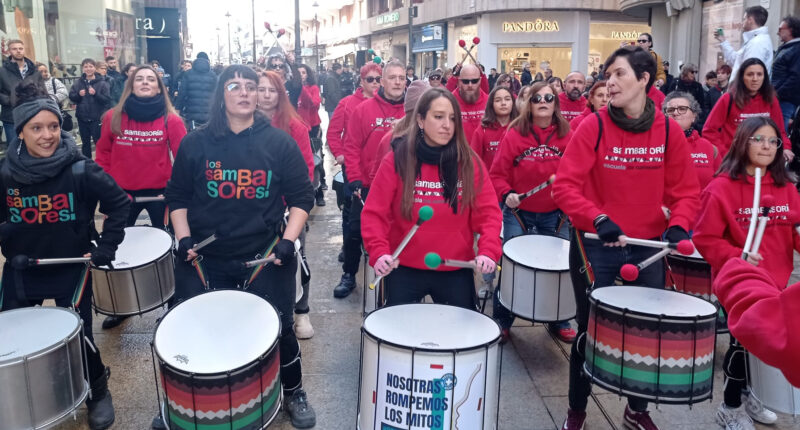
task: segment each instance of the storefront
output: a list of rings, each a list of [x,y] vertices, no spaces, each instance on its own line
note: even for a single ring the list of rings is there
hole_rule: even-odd
[[[407,61],[407,48],[409,43],[408,26],[408,13],[401,13],[401,10],[396,10],[370,18],[369,23],[369,28],[371,36],[370,48],[375,51],[375,55],[380,56],[385,62],[395,58],[405,64]]]
[[[415,56],[416,74],[421,77],[426,76],[428,72],[439,67],[447,62],[447,27],[445,23],[439,23],[416,28],[412,35],[412,51]]]
[[[624,44],[635,45],[638,38],[641,33],[651,33],[651,27],[645,23],[625,22],[593,22],[590,25],[590,31],[588,61],[588,73],[598,70],[598,67],[617,49]]]

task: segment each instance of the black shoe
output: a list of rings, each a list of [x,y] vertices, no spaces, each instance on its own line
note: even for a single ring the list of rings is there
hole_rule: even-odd
[[[340,282],[334,289],[334,298],[344,298],[348,296],[356,286],[355,275],[346,273],[344,273],[341,278]]]
[[[326,203],[324,199],[324,195],[321,191],[317,193],[316,198],[316,205],[321,207],[326,205]]]
[[[343,246],[340,250],[340,251],[337,258],[339,263],[344,263],[344,251]]]
[[[284,400],[284,408],[289,416],[294,427],[302,429],[314,427],[316,423],[316,417],[314,409],[308,403],[307,395],[304,390],[298,389],[293,395],[287,396]]]
[[[105,430],[112,426],[115,420],[115,414],[112,401],[112,397],[107,385],[110,374],[110,369],[106,368],[105,373],[91,384],[91,388],[92,398],[86,401],[88,412],[89,429],[93,430]]]
[[[326,183],[325,179],[321,179],[320,184],[320,189],[323,191],[327,191],[328,189],[327,183]]]
[[[151,427],[152,430],[167,430],[167,427],[160,415],[157,416],[152,420]]]
[[[105,318],[102,324],[102,329],[110,329],[118,326],[128,318],[128,316],[109,316]]]

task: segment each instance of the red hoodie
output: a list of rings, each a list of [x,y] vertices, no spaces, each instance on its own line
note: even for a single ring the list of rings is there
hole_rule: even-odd
[[[593,112],[590,108],[586,107],[579,115],[570,121],[570,129],[574,131],[578,128],[579,124],[588,116],[592,114]]]
[[[603,127],[602,136],[598,145],[598,121],[595,115],[588,116],[574,133],[561,161],[553,188],[553,197],[558,205],[572,220],[574,226],[583,231],[594,232],[593,220],[600,214],[607,214],[629,237],[650,239],[661,235],[668,226],[680,226],[688,231],[696,217],[699,201],[699,185],[690,160],[688,145],[681,129],[673,119],[668,121],[663,114],[657,113],[650,130],[642,133],[627,132],[615,125],[604,106],[599,112]],[[672,212],[668,222],[665,218],[662,206],[667,206]],[[669,125],[669,141],[664,155],[666,126]]]
[[[319,116],[319,108],[321,103],[321,99],[319,87],[315,85],[303,85],[301,93],[298,100],[297,112],[309,128],[313,128],[321,123],[321,120]]]
[[[483,162],[487,170],[490,170],[497,153],[501,141],[505,135],[507,128],[496,122],[492,126],[487,128],[482,125],[478,126],[469,141],[471,147]]]
[[[314,172],[314,164],[313,153],[311,147],[309,133],[309,128],[300,120],[296,119],[292,119],[290,123],[289,133],[295,141],[300,149],[304,159],[308,167],[311,181],[313,182]]]
[[[647,97],[654,101],[656,111],[661,112],[663,103],[666,97],[663,92],[652,86],[651,87],[647,94]]]
[[[367,98],[363,93],[363,88],[358,88],[355,93],[346,97],[341,100],[334,111],[333,115],[330,119],[326,134],[326,139],[331,152],[335,158],[344,154],[344,142],[343,138],[346,127],[347,121],[351,116],[354,108]]]
[[[693,241],[699,251],[712,268],[712,275],[716,274],[730,258],[741,258],[749,227],[754,187],[754,179],[748,175],[743,179],[733,180],[726,174],[722,174],[710,182],[703,192],[701,210],[694,230]],[[793,267],[793,249],[800,249],[800,239],[789,216],[790,211],[800,211],[800,196],[792,183],[781,187],[776,186],[769,172],[761,180],[761,196],[770,195],[774,198],[775,205],[769,213],[769,219],[759,251],[764,258],[759,265],[769,272],[777,284],[784,288],[787,284]]]
[[[529,136],[523,136],[514,128],[510,128],[502,142],[498,156],[490,171],[491,179],[499,200],[503,203],[503,197],[512,190],[520,194],[528,191],[547,180],[551,175],[556,173],[562,156],[572,136],[571,131],[559,139],[556,127],[552,125],[544,129],[534,126]],[[521,201],[519,208],[525,211],[537,213],[549,212],[559,209],[551,195],[550,190],[543,190]],[[531,154],[526,156],[515,166],[514,161],[528,149],[532,149]]]
[[[562,115],[568,122],[582,114],[582,112],[586,109],[587,101],[582,95],[578,100],[572,101],[564,91],[558,95],[559,99],[560,109]]]
[[[750,264],[739,258],[732,258],[722,267],[714,283],[714,292],[728,313],[728,327],[732,335],[750,352],[767,364],[780,369],[789,382],[795,386],[800,388],[800,338],[797,334],[797,330],[800,325],[800,282],[784,289],[775,284],[768,271]]]
[[[372,170],[375,163],[381,162],[377,157],[377,152],[380,140],[386,133],[391,132],[393,124],[405,115],[403,101],[393,104],[388,101],[380,94],[376,94],[376,96],[356,106],[346,128],[344,144],[345,163],[347,170],[348,181],[361,181],[364,188],[369,188],[370,182],[369,174]]]
[[[713,178],[721,163],[721,159],[715,146],[711,144],[708,140],[700,136],[696,130],[693,130],[691,135],[686,139],[689,145],[690,153],[701,190],[703,190]]]
[[[729,93],[725,93],[719,99],[710,112],[703,127],[702,135],[718,148],[723,156],[727,153],[732,143],[733,137],[738,126],[747,118],[760,116],[769,117],[775,122],[781,133],[781,138],[785,142],[789,142],[785,132],[783,117],[777,98],[773,98],[772,103],[767,103],[758,93],[746,103],[744,109],[739,109]],[[727,113],[730,106],[730,114]]]
[[[113,135],[111,128],[113,110],[109,110],[102,119],[101,137],[96,144],[96,163],[112,176],[119,186],[125,190],[164,189],[172,173],[172,159],[176,156],[181,141],[187,133],[182,119],[174,114],[169,114],[166,123],[163,116],[146,123],[131,120],[124,111],[121,115],[121,135]]]
[[[467,104],[460,96],[458,89],[456,89],[453,93],[458,102],[461,111],[462,125],[465,137],[469,143],[470,140],[473,136],[475,131],[480,125],[485,112],[486,106],[488,102],[488,94],[482,91],[480,93],[478,100],[472,104]]]
[[[392,253],[418,218],[418,211],[424,204],[433,208],[433,217],[422,224],[399,257],[400,264],[411,268],[428,269],[423,259],[428,252],[437,252],[442,259],[471,260],[482,254],[497,262],[502,254],[500,235],[502,215],[496,201],[494,191],[485,168],[476,158],[474,165],[475,199],[472,206],[463,208],[459,198],[458,213],[454,214],[452,209],[445,201],[438,166],[427,164],[421,164],[421,172],[416,181],[412,211],[412,222],[401,215],[403,184],[394,167],[393,151],[382,160],[365,205],[361,214],[362,232],[365,247],[370,257],[370,265],[374,266],[380,256]],[[473,249],[474,234],[479,234],[477,255]],[[441,265],[437,270],[446,271],[458,270],[459,268]]]

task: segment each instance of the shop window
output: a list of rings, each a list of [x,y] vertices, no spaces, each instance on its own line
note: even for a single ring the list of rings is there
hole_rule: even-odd
[[[536,73],[544,74],[544,70],[548,68],[553,71],[553,76],[564,77],[571,71],[571,58],[572,52],[571,48],[567,47],[509,46],[498,46],[498,71],[501,73],[509,73],[514,70],[519,76],[525,63],[531,63],[530,71],[535,77]]]

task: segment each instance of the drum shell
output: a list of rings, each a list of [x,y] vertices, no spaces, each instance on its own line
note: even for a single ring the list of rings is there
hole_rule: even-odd
[[[781,372],[776,368],[768,365],[753,355],[748,353],[748,380],[752,394],[768,408],[778,412],[795,415],[800,415],[800,388],[792,386]]]
[[[359,271],[357,274],[357,279],[361,279],[363,287],[362,310],[362,315],[366,315],[384,306],[383,303],[379,299],[380,292],[382,288],[382,281],[380,285],[376,285],[374,289],[370,288],[370,285],[375,281],[375,272],[369,265],[369,256],[365,254],[359,267]]]
[[[689,256],[667,254],[667,258],[676,290],[685,293],[698,297],[715,304],[718,304],[718,300],[713,293],[711,275],[711,267],[705,260]]]
[[[0,361],[0,418],[0,430],[40,429],[48,427],[70,416],[87,397],[89,388],[85,375],[82,345],[83,339],[81,319],[73,311],[63,309],[59,310],[75,314],[76,325],[74,330],[64,339],[57,344],[17,360]]]
[[[169,300],[175,292],[174,263],[172,252],[167,251],[155,260],[147,264],[136,267],[116,270],[92,267],[93,283],[93,306],[98,313],[109,315],[129,316],[142,314],[161,306]]]

